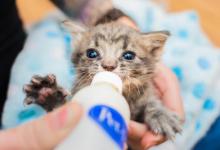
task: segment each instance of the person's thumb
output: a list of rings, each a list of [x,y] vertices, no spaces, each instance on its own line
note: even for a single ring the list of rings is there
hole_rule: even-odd
[[[82,109],[78,104],[71,102],[39,119],[22,125],[16,128],[3,131],[0,132],[0,149],[9,150],[7,149],[38,150],[47,150],[52,149],[68,136],[76,125],[80,118],[82,113]]]

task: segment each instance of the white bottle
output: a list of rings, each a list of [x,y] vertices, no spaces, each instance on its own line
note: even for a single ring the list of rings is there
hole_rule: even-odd
[[[119,76],[113,73],[109,72],[101,72],[96,74],[90,86],[84,88],[77,92],[73,98],[73,100],[77,100],[84,108],[84,114],[82,118],[77,126],[73,131],[56,149],[59,150],[123,150],[127,137],[127,126],[130,119],[130,112],[129,107],[125,99],[122,95],[122,82]]]

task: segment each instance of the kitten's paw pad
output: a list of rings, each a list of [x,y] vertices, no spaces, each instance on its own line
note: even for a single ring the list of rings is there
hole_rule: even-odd
[[[54,93],[53,89],[45,87],[42,87],[39,91],[38,95],[39,93],[38,98],[40,103],[44,103],[47,97],[52,95]]]
[[[181,133],[182,131],[182,124],[180,119],[176,114],[172,112],[165,111],[154,115],[150,118],[147,119],[146,122],[150,129],[156,134],[161,134],[167,137],[167,138],[172,140],[175,137],[176,133]]]
[[[30,82],[30,84],[25,85],[23,89],[26,94],[26,99],[25,97],[24,103],[28,105],[34,103],[38,104],[47,110],[51,110],[58,105],[65,103],[65,98],[68,94],[68,92],[62,88],[57,85],[56,78],[53,74],[49,74],[49,75],[42,77],[38,75],[33,76]]]
[[[57,87],[56,81],[56,77],[54,75],[50,74],[49,75],[42,77],[38,75],[33,76],[31,79],[30,84],[28,84],[24,85],[23,90],[23,91],[28,95],[26,96],[31,95],[35,97],[42,94],[43,95],[49,95],[47,94],[51,93],[52,89],[56,89]]]

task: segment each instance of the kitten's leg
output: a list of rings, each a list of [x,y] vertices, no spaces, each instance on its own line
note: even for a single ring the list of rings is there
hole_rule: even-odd
[[[164,106],[163,106],[161,102],[156,96],[152,95],[153,96],[149,96],[146,102],[146,106],[144,110],[144,120],[145,122],[152,131],[156,134],[161,134],[172,140],[175,136],[176,133],[181,133],[182,129],[182,124],[180,119],[177,114],[169,110]]]
[[[23,89],[26,94],[26,98],[24,99],[24,103],[28,105],[34,103],[39,105],[43,107],[48,112],[53,110],[53,109],[62,105],[66,102],[66,101],[65,97],[69,94],[63,88],[57,85],[56,79],[55,75],[51,74],[50,74],[43,77],[42,77],[38,75],[33,76],[30,82],[30,84],[26,84]]]

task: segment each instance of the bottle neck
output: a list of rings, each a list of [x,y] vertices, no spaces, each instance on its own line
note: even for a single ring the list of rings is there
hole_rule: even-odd
[[[120,93],[122,93],[122,81],[120,77],[116,74],[111,72],[105,71],[104,72],[100,72],[95,75],[93,79],[91,84],[102,83],[102,82],[110,84],[116,88],[119,92]]]
[[[98,82],[93,84],[94,85],[105,85],[109,87],[115,91],[121,94],[122,94],[120,90],[115,86],[113,86],[115,85],[108,82]]]

